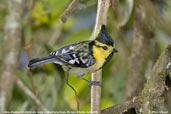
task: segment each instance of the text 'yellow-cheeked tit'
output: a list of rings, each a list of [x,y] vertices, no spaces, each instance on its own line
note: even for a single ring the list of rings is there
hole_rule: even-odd
[[[104,67],[104,66],[112,57],[115,52],[117,52],[117,51],[114,47],[114,43],[111,37],[107,32],[105,25],[103,25],[102,24],[101,29],[96,39],[94,40],[83,41],[78,43],[71,44],[58,49],[43,57],[33,59],[29,61],[28,67],[30,68],[35,67],[42,64],[53,63],[59,64],[62,65],[63,68],[71,73],[76,75],[81,78],[84,79],[82,76],[85,74],[91,73],[96,71]]]

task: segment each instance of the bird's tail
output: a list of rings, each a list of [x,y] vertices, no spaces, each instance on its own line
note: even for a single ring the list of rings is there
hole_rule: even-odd
[[[38,66],[43,64],[52,63],[57,61],[57,59],[51,56],[44,56],[46,57],[39,58],[35,58],[30,60],[28,64],[29,69],[30,68]]]

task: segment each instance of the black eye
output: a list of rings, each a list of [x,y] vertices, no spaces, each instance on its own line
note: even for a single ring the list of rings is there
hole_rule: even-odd
[[[109,48],[106,46],[101,47],[105,50],[107,50]]]

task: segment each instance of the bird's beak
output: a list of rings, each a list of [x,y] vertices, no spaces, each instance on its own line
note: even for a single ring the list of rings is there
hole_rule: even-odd
[[[116,53],[118,52],[118,50],[114,48],[113,47],[113,52]]]

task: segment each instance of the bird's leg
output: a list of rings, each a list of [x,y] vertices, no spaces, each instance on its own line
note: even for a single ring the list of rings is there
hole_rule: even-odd
[[[88,82],[89,86],[93,86],[93,85],[97,86],[101,86],[102,85],[101,82],[97,81],[92,81],[85,78],[81,75],[82,76],[78,76],[79,78],[87,82]]]

